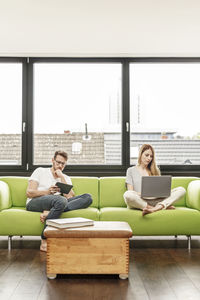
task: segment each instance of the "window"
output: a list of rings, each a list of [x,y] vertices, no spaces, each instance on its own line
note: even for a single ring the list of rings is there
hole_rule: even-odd
[[[0,164],[1,166],[10,165],[21,165],[22,161],[22,110],[22,63],[0,63],[0,109],[1,113],[0,122]]]
[[[129,166],[137,163],[139,147],[144,143],[149,143],[154,146],[156,154],[156,160],[163,174],[170,174],[174,176],[200,176],[199,170],[200,160],[200,133],[199,122],[200,90],[199,86],[200,70],[200,58],[29,58],[6,58],[0,57],[0,103],[1,107],[0,128],[0,175],[28,175],[37,167],[50,165],[53,154],[57,150],[65,150],[68,154],[67,174],[77,176],[123,176]]]
[[[144,143],[151,143],[155,148],[158,165],[167,165],[200,164],[200,130],[199,126],[200,92],[199,82],[200,74],[200,63],[130,63],[130,122],[131,126],[130,155],[130,163],[134,165],[137,161],[138,148]]]
[[[122,163],[121,154],[121,143],[122,137],[121,126],[122,78],[122,67],[120,63],[34,63],[33,73],[34,105],[34,165],[41,165],[49,164],[53,154],[56,150],[61,149],[67,152],[69,156],[68,164],[75,165],[118,165]]]

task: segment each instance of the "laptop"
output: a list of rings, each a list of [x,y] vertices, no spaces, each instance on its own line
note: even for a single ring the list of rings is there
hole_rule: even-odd
[[[148,197],[165,198],[170,196],[171,192],[171,176],[142,176],[141,196],[142,197]]]

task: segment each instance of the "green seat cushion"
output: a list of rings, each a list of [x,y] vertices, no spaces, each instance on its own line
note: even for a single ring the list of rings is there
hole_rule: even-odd
[[[18,208],[14,208],[6,209],[0,212],[0,235],[30,235],[34,236],[41,235],[42,230],[44,225],[41,223],[40,218],[40,214],[42,213],[36,212],[30,212],[28,211],[24,208],[16,207]]]
[[[2,210],[0,213],[0,235],[30,235],[34,236],[41,235],[42,230],[44,225],[40,222],[40,212],[33,212],[27,211],[25,207],[24,208],[20,207],[11,207],[13,208]],[[98,209],[89,207],[89,208],[71,211],[62,214],[60,218],[73,217],[83,217],[95,220],[99,220],[99,213]]]
[[[200,235],[200,212],[197,210],[184,207],[178,207],[174,210],[163,210],[150,214],[143,216],[141,210],[122,208],[117,208],[109,207],[105,208],[100,208],[100,221],[124,221],[128,223],[131,227],[133,231],[133,235],[171,235]]]
[[[95,221],[98,221],[99,219],[99,210],[97,208],[91,207],[89,207],[85,209],[80,209],[66,212],[62,213],[61,218],[66,218],[81,217],[91,219]]]

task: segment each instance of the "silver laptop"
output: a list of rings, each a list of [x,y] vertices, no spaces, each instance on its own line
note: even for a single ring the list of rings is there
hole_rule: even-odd
[[[169,197],[171,193],[171,176],[142,176],[141,196],[142,197],[151,197],[162,198]]]

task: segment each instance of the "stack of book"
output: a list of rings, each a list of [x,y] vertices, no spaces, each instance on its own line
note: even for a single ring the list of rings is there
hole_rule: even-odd
[[[70,218],[52,219],[47,219],[46,222],[47,225],[52,226],[58,228],[73,228],[77,227],[90,226],[94,225],[94,221],[93,220],[79,217],[75,217],[77,218]]]

